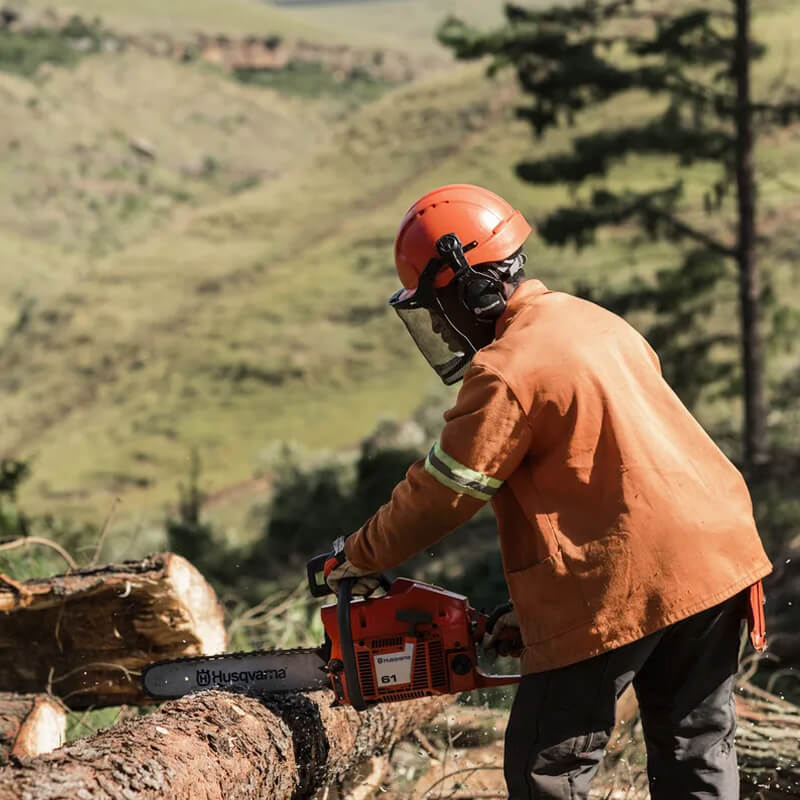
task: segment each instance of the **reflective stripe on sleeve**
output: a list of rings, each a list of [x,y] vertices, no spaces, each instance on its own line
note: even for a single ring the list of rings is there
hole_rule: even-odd
[[[438,441],[430,450],[425,463],[425,470],[441,483],[459,494],[466,494],[484,501],[489,501],[502,485],[502,481],[480,472],[474,470],[462,464],[443,451]]]

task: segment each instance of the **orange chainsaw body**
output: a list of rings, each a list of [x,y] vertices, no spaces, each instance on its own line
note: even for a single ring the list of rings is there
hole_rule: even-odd
[[[475,689],[519,683],[520,675],[489,675],[478,669],[477,646],[486,631],[487,616],[470,607],[466,597],[429,584],[402,578],[394,581],[386,594],[379,597],[354,600],[349,603],[350,633],[360,696],[364,704],[398,701],[433,695],[458,693]],[[330,604],[321,609],[322,622],[332,647],[328,667],[332,687],[340,703],[353,704],[344,666],[343,637],[337,619],[337,604]]]

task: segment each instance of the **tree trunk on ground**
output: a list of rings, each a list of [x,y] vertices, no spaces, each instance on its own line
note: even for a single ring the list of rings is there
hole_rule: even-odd
[[[754,478],[753,470],[766,458],[766,410],[764,388],[764,356],[761,323],[761,283],[755,248],[756,235],[755,218],[756,193],[753,172],[753,127],[750,85],[751,47],[750,28],[750,0],[734,0],[736,24],[734,59],[734,69],[736,84],[736,169],[738,212],[738,238],[736,250],[738,262],[745,418],[744,423],[744,466],[748,478]]]
[[[0,693],[0,764],[6,763],[11,755],[19,757],[34,756],[53,750],[63,745],[66,727],[66,713],[62,704],[54,698],[43,695],[20,695]]]
[[[454,700],[450,696],[376,706],[360,714],[348,707],[331,708],[332,692],[324,691],[275,697],[265,701],[231,693],[212,691],[172,701],[153,714],[127,722],[71,744],[56,752],[0,769],[0,800],[95,800],[115,798],[194,800],[199,797],[215,800],[285,800],[308,797],[321,785],[339,778],[364,759],[384,751]]]
[[[165,553],[144,560],[77,571],[71,574],[17,583],[0,575],[0,621],[0,691],[47,692],[60,696],[71,709],[150,702],[138,687],[141,668],[154,660],[221,652],[226,642],[222,609],[213,590],[191,564],[175,554]]]

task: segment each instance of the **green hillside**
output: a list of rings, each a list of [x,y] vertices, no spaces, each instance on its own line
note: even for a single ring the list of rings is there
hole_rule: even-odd
[[[132,52],[86,57],[74,70],[56,69],[35,82],[0,72],[0,96],[5,111],[0,146],[12,156],[0,161],[0,179],[5,189],[0,199],[0,224],[4,232],[96,256],[147,237],[175,212],[189,210],[282,173],[322,140],[326,124],[320,104],[283,96],[274,91],[242,85],[206,66],[188,67],[167,59]]]
[[[482,183],[505,195],[533,219],[566,197],[565,188],[535,189],[516,180],[510,167],[535,148],[559,149],[563,134],[536,143],[512,112],[519,98],[510,76],[491,84],[474,64],[398,88],[341,117],[330,98],[313,102],[241,84],[211,68],[126,53],[86,57],[75,70],[53,69],[34,81],[0,74],[0,88],[12,127],[0,130],[0,146],[17,154],[0,165],[0,177],[14,192],[0,200],[0,279],[8,301],[1,315],[4,344],[0,353],[0,451],[35,458],[33,478],[22,495],[26,505],[99,521],[115,496],[122,497],[121,516],[148,515],[174,499],[193,446],[202,455],[205,485],[213,489],[250,478],[276,441],[293,440],[313,448],[349,446],[385,415],[407,416],[427,393],[442,391],[385,302],[395,287],[391,249],[395,227],[408,204],[433,185],[454,181]],[[783,297],[797,295],[793,244],[800,183],[800,140],[794,131],[761,142],[763,231],[771,237],[765,254]],[[570,290],[579,279],[610,285],[635,273],[653,272],[674,255],[667,246],[630,248],[625,230],[603,236],[602,247],[578,254],[545,249],[532,240],[530,269],[554,288]],[[783,2],[760,20],[762,34],[775,44],[773,57],[760,67],[759,80],[769,82],[781,68],[784,44],[797,34],[800,11]],[[631,161],[612,173],[617,180],[645,185],[671,164],[647,168]],[[250,14],[279,14],[274,8],[241,3],[225,24],[246,26]],[[651,101],[639,96],[625,98],[608,112],[632,119]],[[703,410],[707,421],[732,418],[739,410],[727,399]],[[158,154],[152,164],[130,151],[132,138],[147,138]],[[702,215],[702,198],[689,184],[687,216]],[[773,361],[775,375],[796,355],[785,353]],[[281,10],[279,16],[296,25],[300,12]],[[206,0],[209,25],[220,7]]]
[[[29,325],[14,337],[5,353],[25,374],[25,389],[4,396],[5,431],[15,430],[15,440],[38,453],[36,473],[43,496],[73,492],[80,499],[88,491],[92,500],[117,488],[159,499],[174,495],[174,482],[159,479],[180,474],[190,445],[197,444],[211,468],[210,480],[232,480],[248,475],[259,452],[275,438],[292,438],[312,446],[345,444],[367,431],[382,413],[406,414],[434,384],[384,306],[395,284],[390,262],[392,233],[399,215],[428,180],[452,180],[465,172],[467,180],[508,183],[507,170],[485,158],[509,121],[492,86],[485,86],[477,97],[474,69],[444,82],[402,90],[369,107],[341,129],[318,157],[285,177],[206,211],[187,216],[142,244],[95,263],[92,271],[47,305],[60,314],[37,308]],[[523,126],[513,127],[520,153],[527,143]],[[453,117],[443,98],[465,109]]]

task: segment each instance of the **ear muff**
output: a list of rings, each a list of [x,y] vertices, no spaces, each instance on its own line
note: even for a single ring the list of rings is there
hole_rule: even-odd
[[[501,262],[485,262],[474,267],[469,264],[465,254],[477,246],[479,242],[473,241],[463,245],[455,232],[440,236],[436,243],[439,260],[432,260],[424,272],[430,267],[440,269],[442,264],[449,266],[452,271],[461,301],[479,322],[492,322],[502,315],[507,305],[504,281],[495,265],[497,263],[504,265],[508,262],[516,260],[519,250],[511,257]]]
[[[494,270],[488,270],[479,273],[472,270],[460,278],[461,299],[467,309],[472,312],[479,321],[493,321],[500,317],[505,310],[507,303],[503,282]]]

